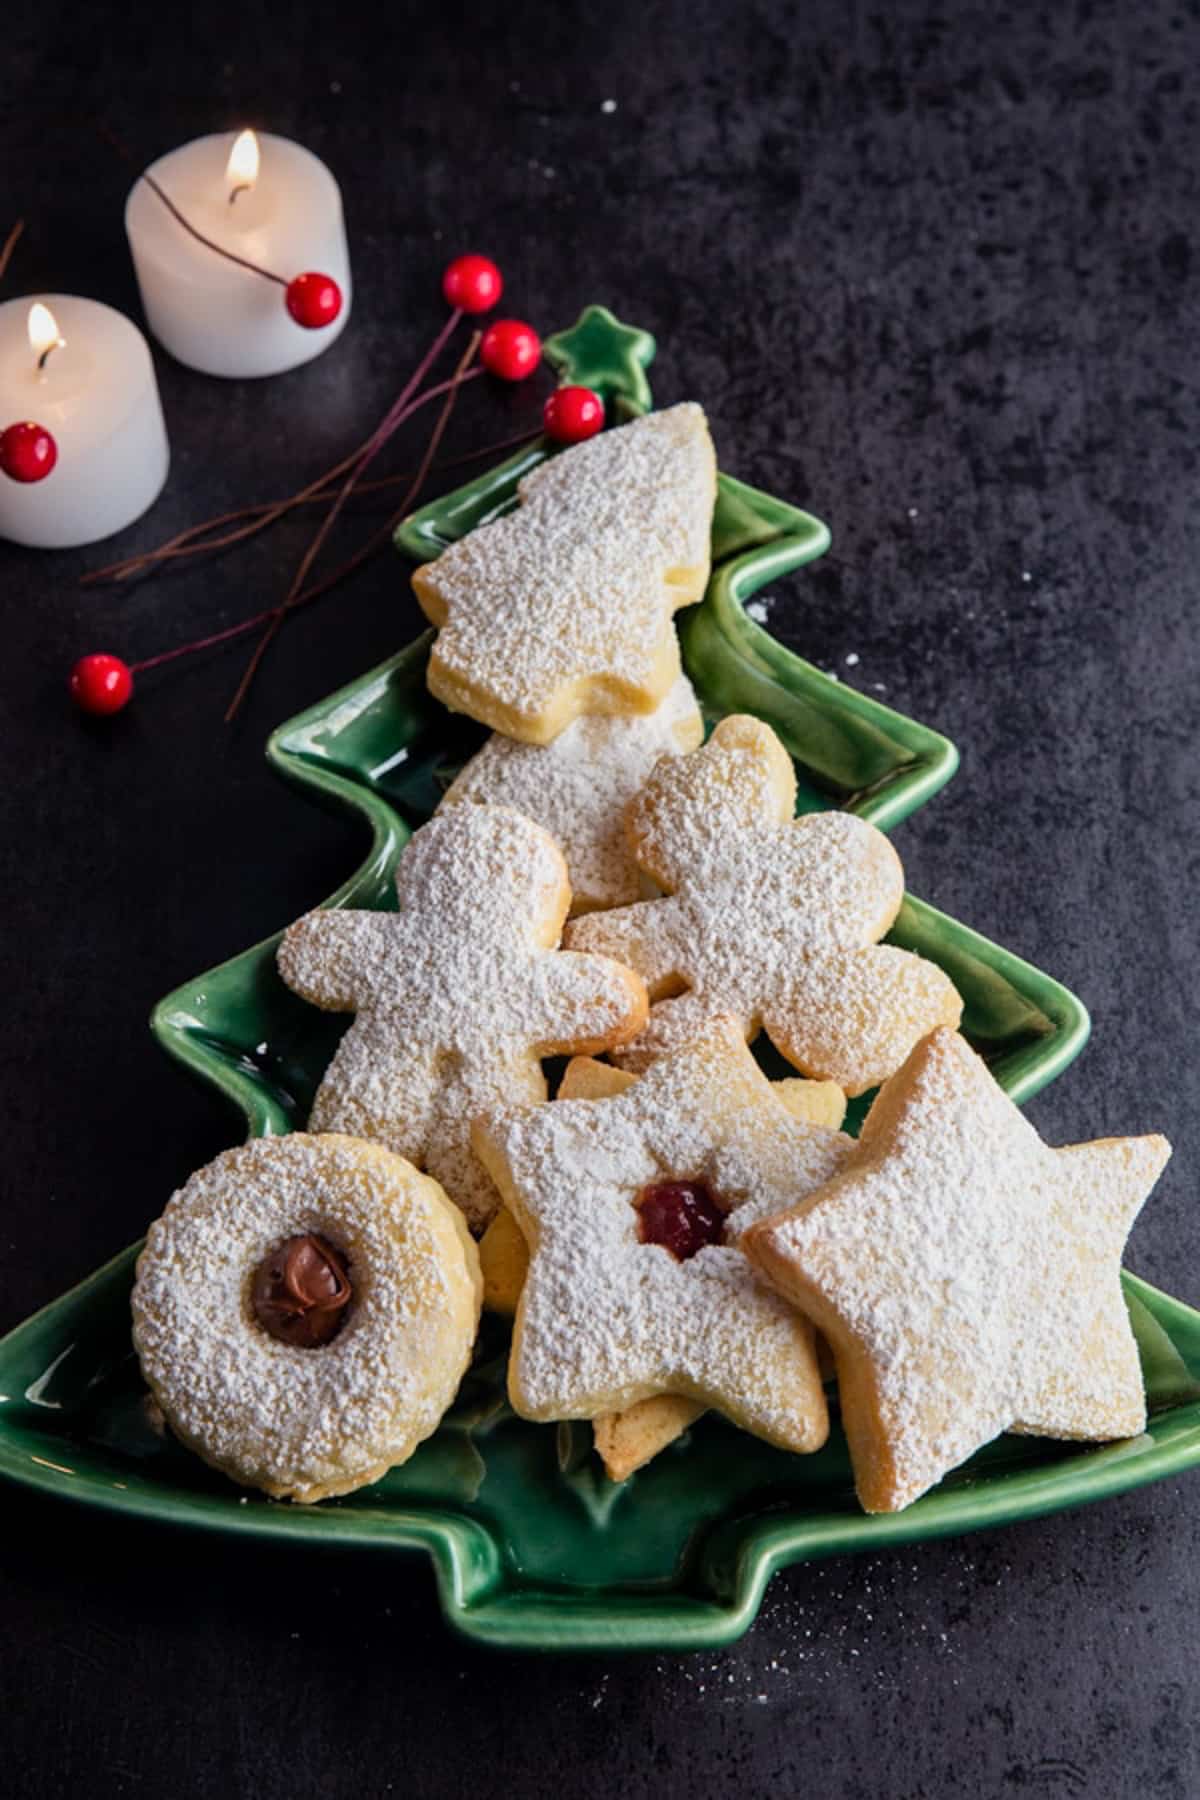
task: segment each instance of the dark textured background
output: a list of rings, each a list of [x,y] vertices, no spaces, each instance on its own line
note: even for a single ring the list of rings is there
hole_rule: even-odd
[[[89,130],[101,118],[147,158],[198,133],[252,123],[299,138],[328,160],[343,185],[359,294],[350,331],[323,361],[265,384],[222,385],[157,359],[175,459],[168,493],[118,548],[145,546],[229,503],[290,491],[364,435],[440,320],[436,278],[448,253],[486,247],[505,267],[509,309],[554,329],[595,298],[658,333],[657,397],[702,399],[727,468],[809,506],[834,526],[833,554],[776,590],[772,627],[809,657],[953,736],[964,763],[952,787],[897,834],[914,889],[1060,976],[1093,1007],[1096,1035],[1082,1060],[1030,1109],[1051,1141],[1162,1126],[1178,1151],[1131,1244],[1131,1265],[1194,1304],[1200,1300],[1194,1032],[1197,789],[1196,226],[1200,7],[1182,0],[1002,6],[637,4],[247,8],[49,7],[8,0],[0,50],[0,233],[19,212],[30,222],[3,296],[59,287],[139,312],[120,224],[126,172]],[[443,1630],[422,1562],[238,1550],[0,1494],[4,1786],[35,1795],[715,1794],[1193,1796],[1200,1786],[1195,1683],[1200,1477],[999,1533],[789,1571],[773,1581],[757,1627],[728,1654],[624,1661],[499,1658],[465,1648]],[[96,647],[144,657],[276,599],[312,527],[294,521],[242,554],[130,590],[79,590],[76,577],[108,553],[0,553],[4,641],[0,1329],[6,1329],[138,1234],[185,1173],[230,1140],[231,1121],[153,1049],[143,1022],[157,994],[289,920],[335,885],[358,855],[357,837],[269,779],[260,752],[268,728],[391,651],[416,628],[400,571],[388,558],[287,628],[237,729],[221,726],[240,651],[148,677],[128,715],[95,729],[70,713],[62,682],[75,655]],[[511,432],[536,413],[536,395],[474,386],[455,429],[459,449]]]

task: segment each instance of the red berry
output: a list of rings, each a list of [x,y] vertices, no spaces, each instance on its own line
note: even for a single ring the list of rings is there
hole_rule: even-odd
[[[328,326],[336,320],[342,310],[342,295],[338,284],[330,276],[317,272],[307,272],[298,275],[288,284],[285,295],[287,310],[295,322],[306,329],[320,329]]]
[[[541,344],[537,333],[527,324],[517,320],[506,319],[493,322],[482,337],[479,354],[484,368],[504,380],[514,382],[527,378],[538,366],[541,356]]]
[[[12,479],[22,483],[36,483],[48,476],[56,465],[58,453],[55,439],[46,429],[31,421],[12,424],[0,434],[0,471]]]
[[[500,270],[492,260],[479,254],[465,254],[452,261],[445,269],[442,282],[443,295],[449,305],[469,314],[478,314],[489,310],[497,304],[503,291],[503,280]]]
[[[658,1182],[642,1189],[635,1202],[639,1217],[639,1236],[642,1243],[664,1246],[679,1261],[687,1260],[707,1245],[721,1245],[724,1240],[724,1212],[706,1183],[701,1180]]]
[[[114,714],[126,706],[133,694],[133,679],[130,667],[121,659],[108,653],[95,653],[80,658],[70,673],[69,687],[72,698],[82,711],[101,716]]]
[[[543,411],[544,430],[555,443],[575,444],[586,440],[597,434],[603,427],[605,418],[604,404],[600,396],[590,389],[582,386],[567,386],[558,389],[546,400]]]

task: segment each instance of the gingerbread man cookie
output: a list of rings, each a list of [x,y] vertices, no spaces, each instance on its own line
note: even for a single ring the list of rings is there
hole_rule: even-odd
[[[741,1240],[750,1260],[789,1300],[809,1313],[834,1348],[843,1417],[862,1506],[869,1512],[899,1511],[1003,1430],[1076,1439],[1121,1439],[1144,1429],[1145,1404],[1139,1358],[1120,1288],[1120,1260],[1129,1229],[1171,1153],[1161,1136],[1104,1140],[1058,1149],[1048,1148],[960,1036],[943,1028],[921,1043],[876,1098],[856,1148],[835,1179],[775,1218],[762,1219]]]
[[[792,1451],[816,1450],[827,1435],[827,1414],[811,1327],[757,1279],[739,1249],[740,1234],[752,1223],[831,1177],[845,1162],[852,1140],[798,1120],[777,1100],[733,1021],[716,1020],[688,1047],[662,1059],[628,1091],[603,1102],[574,1100],[500,1112],[476,1124],[472,1140],[516,1217],[530,1249],[529,1267],[517,1312],[509,1368],[509,1395],[516,1412],[534,1419],[594,1418],[666,1392],[716,1407],[742,1427]]]
[[[702,597],[709,571],[711,518],[715,501],[715,456],[702,409],[690,402],[634,421],[543,462],[519,482],[517,510],[477,529],[413,574],[413,585],[424,612],[440,629],[429,661],[428,686],[451,709],[468,713],[512,739],[546,744],[581,714],[646,714],[665,698],[681,667],[671,615]]]
[[[277,1497],[309,1502],[354,1491],[403,1461],[436,1429],[470,1360],[478,1321],[481,1289],[477,1252],[462,1217],[435,1182],[381,1147],[340,1136],[299,1134],[250,1141],[194,1173],[151,1228],[139,1259],[132,1300],[134,1342],[147,1383],[180,1441],[233,1479]]]
[[[682,673],[653,713],[627,718],[589,716],[577,719],[547,745],[523,744],[495,733],[462,770],[441,801],[442,807],[465,801],[509,804],[544,827],[563,850],[571,883],[573,913],[627,904],[640,896],[639,876],[625,834],[625,810],[662,754],[690,751],[703,741],[703,723],[691,685]]]
[[[278,951],[278,967],[288,986],[319,1007],[356,1013],[317,1091],[308,1125],[315,1131],[339,1131],[380,1142],[436,1176],[476,1229],[485,1225],[498,1204],[497,1193],[469,1147],[471,1118],[517,1100],[536,1102],[547,1097],[540,1057],[617,1046],[646,1021],[646,995],[639,976],[607,958],[555,950],[571,897],[565,865],[554,841],[532,821],[508,808],[470,804],[437,816],[415,834],[396,867],[399,913],[329,910],[316,911],[287,929]]]
[[[709,1017],[734,1015],[749,1039],[762,1028],[785,1057],[807,1075],[830,1080],[854,1096],[894,1073],[916,1041],[938,1025],[957,1025],[962,1001],[943,970],[918,956],[877,942],[893,923],[903,898],[903,870],[894,849],[880,831],[850,813],[831,811],[794,818],[795,778],[790,758],[770,727],[748,716],[733,715],[720,722],[706,746],[684,757],[663,759],[629,810],[628,827],[637,862],[668,896],[577,920],[567,930],[569,946],[615,956],[643,974],[654,1003],[647,1028],[618,1058],[625,1067],[643,1068],[659,1054],[689,1041]]]

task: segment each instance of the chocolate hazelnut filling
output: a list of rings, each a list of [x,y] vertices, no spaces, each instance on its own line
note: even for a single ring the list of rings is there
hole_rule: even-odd
[[[323,1237],[311,1233],[291,1237],[263,1259],[254,1272],[251,1294],[253,1311],[258,1322],[274,1339],[295,1347],[318,1348],[331,1342],[343,1325],[352,1292],[344,1257]]]

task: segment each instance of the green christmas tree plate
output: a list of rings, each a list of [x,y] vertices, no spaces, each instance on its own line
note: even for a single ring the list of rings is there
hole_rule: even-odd
[[[427,1551],[447,1618],[470,1637],[496,1645],[547,1648],[701,1648],[729,1642],[750,1625],[771,1572],[796,1560],[976,1529],[1073,1506],[1177,1471],[1200,1459],[1200,1314],[1126,1276],[1152,1416],[1145,1435],[1098,1449],[1004,1436],[901,1515],[869,1519],[857,1509],[841,1431],[818,1456],[790,1457],[744,1436],[712,1414],[623,1486],[608,1484],[591,1452],[587,1427],[539,1427],[514,1418],[504,1400],[505,1327],[486,1319],[474,1365],[441,1429],[405,1466],[358,1494],[308,1510],[242,1494],[154,1428],[130,1348],[127,1306],[137,1245],[0,1341],[0,1474],[36,1489],[153,1520],[316,1545]],[[810,516],[722,475],[709,594],[682,622],[685,664],[709,715],[749,710],[773,723],[795,757],[804,808],[841,803],[886,828],[926,799],[954,772],[954,751],[941,737],[834,683],[780,647],[743,615],[742,604],[759,587],[822,553],[829,536]],[[359,816],[372,836],[364,861],[328,904],[384,908],[392,903],[391,874],[407,839],[482,734],[429,699],[424,683],[427,637],[275,732],[267,753],[280,772],[313,795]],[[185,984],[156,1008],[153,1028],[166,1049],[235,1105],[253,1135],[299,1127],[345,1021],[304,1006],[276,977],[272,939]],[[1048,1082],[1083,1048],[1088,1020],[1080,1003],[1050,977],[911,897],[891,937],[944,965],[965,997],[964,1027],[1010,1093],[1023,1100]],[[546,348],[565,377],[601,388],[615,417],[645,408],[652,340],[596,308]],[[402,549],[419,558],[511,503],[516,478],[547,450],[539,445],[412,517],[399,533]]]

